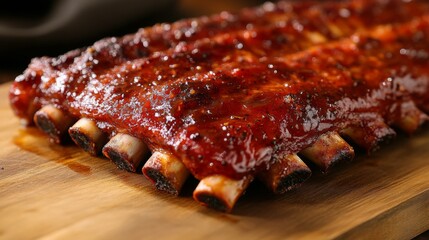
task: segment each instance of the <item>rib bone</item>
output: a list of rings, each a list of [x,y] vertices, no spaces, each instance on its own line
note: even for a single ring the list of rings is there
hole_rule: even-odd
[[[322,172],[326,172],[335,164],[339,162],[350,160],[354,159],[354,151],[352,147],[343,139],[335,132],[329,132],[321,136],[309,147],[300,152],[302,155],[317,165],[321,168]]]
[[[415,106],[414,102],[410,101],[402,104],[401,109],[402,107],[401,112],[402,112],[401,117],[393,123],[394,126],[398,128],[404,132],[408,134],[412,134],[413,133],[425,122],[429,119],[429,117]]]
[[[111,138],[109,142],[105,145],[102,151],[105,156],[114,162],[120,168],[132,172],[136,172],[142,164],[144,158],[149,152],[147,145],[139,139],[127,134],[119,133],[112,138]]]
[[[258,176],[260,180],[264,182],[267,186],[267,187],[271,189],[273,193],[278,194],[282,194],[290,190],[299,186],[311,176],[311,171],[307,165],[296,155],[292,154],[278,160],[278,161],[271,165],[270,169],[264,172]]]
[[[155,185],[157,189],[164,191],[174,195],[178,195],[184,183],[189,176],[189,172],[181,161],[174,156],[168,153],[160,152],[154,152],[145,164],[142,170],[145,176]]]
[[[71,137],[74,142],[83,149],[87,152],[94,156],[100,153],[103,146],[107,141],[107,135],[97,127],[96,123],[92,120],[87,118],[83,118],[78,121],[68,130]]]
[[[381,143],[391,139],[396,136],[395,131],[382,121],[375,121],[370,123],[372,124],[363,126],[353,125],[341,130],[341,135],[344,135],[346,139],[349,139],[361,148],[365,149],[368,153],[376,151],[380,147]]]
[[[49,136],[51,141],[58,144],[64,142],[67,136],[67,132],[68,128],[72,125],[75,120],[70,116],[69,116],[59,109],[51,105],[46,105],[36,112],[34,116],[34,121],[37,127],[44,132]]]
[[[235,204],[239,198],[243,193],[253,179],[254,178],[250,176],[246,177],[240,180],[231,179],[225,176],[219,175],[212,175],[201,180],[200,182],[194,191],[193,196],[196,201],[203,205],[217,210],[226,212],[230,212]]]

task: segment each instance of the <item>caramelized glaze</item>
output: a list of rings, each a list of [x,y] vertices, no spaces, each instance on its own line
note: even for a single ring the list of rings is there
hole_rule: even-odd
[[[179,157],[194,176],[200,179],[213,174],[220,174],[237,179],[268,168],[277,157],[298,152],[311,144],[321,135],[330,131],[339,131],[350,125],[368,126],[381,121],[394,125],[398,120],[421,109],[429,112],[429,27],[428,4],[421,2],[361,0],[342,3],[327,3],[314,6],[309,3],[289,3],[268,4],[256,9],[248,9],[236,15],[225,13],[207,18],[180,21],[170,25],[165,24],[141,30],[135,35],[103,40],[84,50],[77,50],[56,58],[34,59],[23,75],[18,76],[10,91],[11,106],[20,118],[30,120],[37,109],[48,104],[53,104],[74,117],[87,117],[95,120],[100,128],[110,134],[125,132],[146,141],[152,150],[165,149]]]

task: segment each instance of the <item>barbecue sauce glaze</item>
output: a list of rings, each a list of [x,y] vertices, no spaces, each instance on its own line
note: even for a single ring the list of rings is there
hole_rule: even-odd
[[[369,132],[388,131],[377,127],[377,122],[383,121],[392,126],[410,114],[419,115],[417,107],[425,112],[429,111],[429,17],[423,16],[427,9],[413,2],[391,1],[390,11],[380,12],[368,3],[364,7],[357,3],[366,1],[351,1],[351,3],[338,3],[315,7],[310,4],[267,4],[258,9],[246,10],[237,15],[224,13],[207,18],[180,21],[174,24],[164,24],[141,30],[135,35],[101,40],[91,47],[70,52],[57,58],[35,58],[27,70],[17,78],[10,91],[11,106],[18,116],[30,123],[35,111],[44,105],[53,104],[75,118],[86,117],[94,119],[100,128],[112,135],[118,132],[124,132],[142,139],[154,150],[169,151],[181,159],[194,176],[200,179],[213,174],[222,174],[236,179],[268,169],[271,164],[287,154],[297,153],[314,142],[323,133],[340,130],[352,125],[360,127]],[[391,25],[380,26],[391,21],[398,22]],[[410,11],[416,17],[413,21],[409,16]],[[322,20],[332,24],[319,24]]]

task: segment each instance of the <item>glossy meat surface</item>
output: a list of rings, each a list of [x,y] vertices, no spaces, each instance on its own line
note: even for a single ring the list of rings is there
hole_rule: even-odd
[[[56,58],[34,59],[25,73],[17,78],[10,92],[11,105],[18,116],[29,121],[36,110],[44,105],[53,104],[77,118],[86,117],[96,120],[100,128],[109,133],[125,132],[142,139],[154,150],[163,149],[179,157],[196,178],[201,178],[214,174],[238,178],[266,169],[280,156],[298,152],[311,144],[323,133],[340,130],[350,125],[370,126],[374,122],[384,121],[390,125],[407,115],[415,113],[417,108],[429,112],[429,19],[428,4],[423,1],[356,1],[315,5],[308,3],[290,3],[267,4],[260,8],[245,10],[237,15],[224,13],[207,18],[181,21],[170,25],[161,25],[141,30],[135,35],[103,40],[84,50],[77,50]]]

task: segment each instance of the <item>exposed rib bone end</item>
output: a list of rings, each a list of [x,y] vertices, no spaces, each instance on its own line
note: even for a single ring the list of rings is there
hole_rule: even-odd
[[[325,173],[329,171],[333,166],[340,162],[351,161],[355,156],[353,148],[343,139],[335,132],[330,132],[321,136],[309,147],[300,152],[302,155],[320,167],[321,171]]]
[[[149,153],[149,150],[146,144],[139,139],[127,134],[119,133],[112,138],[111,138],[109,142],[105,145],[102,151],[104,155],[115,163],[118,167],[118,168],[132,172],[134,172],[141,167],[145,155]]]
[[[240,180],[236,180],[220,175],[214,175],[202,179],[195,190],[193,194],[194,199],[203,205],[220,211],[226,212],[230,212],[239,198],[243,193],[253,179],[253,177],[245,177]]]
[[[400,119],[394,123],[394,125],[407,134],[411,135],[412,134],[418,130],[423,124],[429,120],[429,117],[424,113],[415,107],[408,111],[406,115],[405,115]]]
[[[386,124],[381,121],[379,122],[375,122],[370,126],[360,127],[362,126],[350,126],[342,130],[341,129],[341,133],[344,137],[367,151],[367,153],[373,152],[379,149],[382,143],[386,142],[392,139],[396,136],[396,132]]]
[[[83,118],[78,121],[68,130],[70,136],[75,143],[87,152],[94,156],[100,153],[103,146],[107,141],[107,135],[99,129],[94,121],[86,118]]]
[[[278,160],[276,163],[272,164],[269,170],[264,172],[259,176],[260,180],[264,182],[267,186],[267,187],[271,189],[273,193],[278,194],[282,194],[294,188],[298,187],[311,176],[311,171],[309,168],[297,155],[293,154]]]
[[[60,110],[55,107],[51,105],[45,106],[35,113],[34,117],[34,121],[37,127],[44,132],[49,136],[51,141],[58,144],[63,143],[67,136],[67,131],[69,127],[73,124],[74,120],[73,118],[67,115]]]
[[[181,161],[171,154],[159,152],[154,152],[145,164],[142,170],[144,174],[155,186],[158,190],[165,191],[169,193],[174,195],[178,195],[183,185],[188,177],[190,173],[189,172]]]

